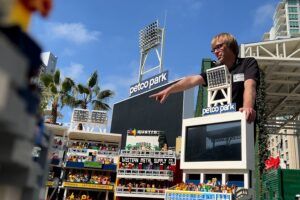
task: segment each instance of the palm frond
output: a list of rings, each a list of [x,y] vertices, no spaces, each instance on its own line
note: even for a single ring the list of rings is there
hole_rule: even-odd
[[[90,92],[89,89],[85,86],[81,84],[78,84],[77,87],[79,93],[82,94],[87,94],[87,96]]]
[[[99,100],[102,100],[107,98],[111,98],[114,94],[114,92],[110,90],[104,90],[100,92],[97,96],[98,101]]]
[[[40,79],[40,80],[45,87],[49,87],[50,84],[53,83],[53,76],[50,74],[43,74],[45,73],[41,74]]]
[[[52,83],[49,85],[51,93],[55,94],[59,93],[58,92],[56,85],[53,83]]]
[[[62,92],[67,93],[65,92],[70,92],[74,86],[75,85],[74,81],[70,78],[65,78],[62,84]]]
[[[58,70],[56,70],[53,77],[53,80],[56,85],[59,85],[60,83],[60,71]]]
[[[85,102],[82,100],[78,100],[78,98],[75,102],[75,107],[81,107],[81,105]]]
[[[71,96],[73,95],[66,94],[66,95],[61,96],[61,103],[62,101],[61,106],[62,108],[64,105],[68,105],[72,108],[76,107],[76,101],[75,97]]]
[[[93,73],[90,78],[89,78],[87,83],[88,87],[92,88],[97,84],[98,80],[98,74],[96,70],[94,73],[93,71]]]
[[[93,107],[93,109],[96,110],[110,110],[111,109],[109,105],[105,103],[98,100],[94,100],[92,101]]]

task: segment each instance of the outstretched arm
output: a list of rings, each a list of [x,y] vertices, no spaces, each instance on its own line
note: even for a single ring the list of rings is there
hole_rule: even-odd
[[[243,103],[243,107],[238,110],[242,112],[244,111],[246,114],[246,118],[249,123],[253,122],[255,120],[256,116],[256,110],[255,112],[254,107],[256,96],[256,81],[252,79],[249,79],[244,82],[244,86]]]
[[[200,75],[191,75],[193,76],[189,76],[182,79],[176,83],[161,91],[157,93],[150,96],[150,98],[155,98],[155,100],[161,102],[159,103],[164,103],[170,94],[186,90],[187,89],[191,88],[197,85],[204,84],[205,82],[202,76]]]

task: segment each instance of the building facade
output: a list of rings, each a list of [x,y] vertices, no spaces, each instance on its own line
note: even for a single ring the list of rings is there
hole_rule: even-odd
[[[283,127],[280,131],[276,131],[271,135],[269,137],[269,146],[270,156],[275,157],[280,156],[280,164],[281,168],[300,169],[300,145],[299,128],[296,122],[293,126],[293,123]],[[282,39],[294,38],[300,36],[299,26],[300,20],[300,0],[280,0],[275,10],[273,17],[273,25],[269,32],[265,33],[263,39],[264,41],[273,40],[278,40],[283,41]],[[279,123],[286,117],[278,117]],[[297,118],[299,121],[299,116]]]
[[[299,163],[299,146],[300,138],[298,134],[297,135],[297,130],[287,129],[282,129],[279,133],[278,135],[271,135],[269,138],[269,146],[270,154],[273,158],[274,157],[280,156],[280,164],[281,168],[292,169],[298,169],[300,168]]]
[[[41,68],[42,72],[47,73],[53,74],[54,73],[56,69],[57,57],[55,56],[50,52],[43,52],[41,55],[42,62],[42,66]]]
[[[299,27],[300,13],[300,0],[281,0],[278,4],[275,11],[273,18],[273,26],[270,30],[269,32],[265,33],[263,39],[264,41],[269,40],[274,40],[288,38],[295,37],[299,37],[300,35]]]

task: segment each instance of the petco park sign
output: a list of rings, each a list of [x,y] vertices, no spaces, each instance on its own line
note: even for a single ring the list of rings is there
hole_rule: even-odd
[[[153,89],[164,84],[168,82],[168,71],[166,71],[152,77],[135,84],[130,87],[130,96],[133,96],[139,94],[148,90]]]
[[[234,102],[233,104],[229,104],[218,106],[210,107],[202,109],[203,116],[208,115],[215,114],[219,114],[229,112],[235,112],[236,110],[236,105]]]

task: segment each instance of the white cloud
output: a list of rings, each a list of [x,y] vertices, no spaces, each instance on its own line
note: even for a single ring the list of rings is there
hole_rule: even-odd
[[[65,48],[64,50],[63,48],[62,55],[63,56],[72,56],[76,53],[75,52],[74,50],[69,48]]]
[[[259,7],[255,10],[254,17],[254,26],[260,26],[265,24],[270,21],[272,21],[272,17],[275,11],[275,5],[271,4],[266,4]]]
[[[84,67],[82,64],[75,63],[71,63],[70,66],[65,67],[61,67],[60,69],[63,77],[68,77],[72,78],[75,82],[83,83],[87,80],[88,76],[89,75],[85,72]]]
[[[190,10],[195,10],[195,11],[199,10],[202,6],[202,1],[198,0],[185,0],[185,1],[187,5]]]
[[[129,97],[129,90],[131,85],[138,82],[138,72],[139,68],[138,67],[139,65],[137,61],[131,61],[128,65],[127,69],[132,72],[126,74],[124,73],[120,73],[112,75],[104,76],[103,77],[103,81],[100,85],[101,89],[109,89],[115,92],[115,96],[112,98],[110,102],[113,103],[117,102]]]
[[[50,23],[49,22],[47,31],[49,36],[53,38],[57,38],[66,40],[77,44],[81,44],[99,40],[100,34],[101,36],[101,32],[97,31],[88,30],[83,23]]]
[[[203,1],[201,0],[182,0],[180,5],[177,7],[177,11],[184,17],[194,17],[198,15],[199,11],[202,7],[203,5]]]

